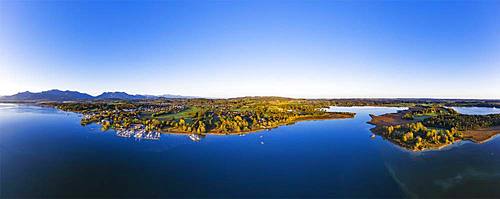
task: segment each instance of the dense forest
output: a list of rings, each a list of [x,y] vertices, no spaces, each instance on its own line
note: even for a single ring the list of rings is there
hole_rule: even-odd
[[[405,111],[405,113],[402,118],[404,119],[411,120],[418,118],[426,118],[438,115],[453,115],[460,114],[452,108],[448,108],[435,105],[429,106],[423,106],[419,105],[413,107],[407,111]]]

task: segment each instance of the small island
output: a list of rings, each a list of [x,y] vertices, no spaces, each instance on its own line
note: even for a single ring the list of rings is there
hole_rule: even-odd
[[[356,113],[342,112],[329,112],[324,109],[332,105],[328,102],[323,100],[296,99],[277,97],[244,97],[229,99],[179,99],[133,100],[104,100],[73,102],[45,103],[61,110],[79,113],[83,115],[81,121],[82,125],[97,123],[102,126],[102,130],[115,129],[119,136],[149,139],[159,139],[160,133],[176,133],[193,135],[193,140],[198,140],[197,136],[202,136],[208,134],[224,135],[233,134],[240,134],[275,128],[282,125],[289,125],[299,121],[353,118]]]
[[[412,107],[407,110],[398,111],[397,113],[391,113],[378,116],[370,115],[372,118],[369,123],[377,126],[371,129],[375,134],[379,135],[400,146],[413,151],[420,151],[441,148],[462,140],[470,140],[477,143],[482,143],[500,133],[500,114],[478,115],[467,115],[458,113],[453,109],[441,106],[431,105],[426,106],[421,105]]]

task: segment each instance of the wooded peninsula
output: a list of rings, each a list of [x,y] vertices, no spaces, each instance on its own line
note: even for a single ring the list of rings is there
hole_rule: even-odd
[[[432,149],[438,149],[458,141],[465,140],[470,140],[474,142],[480,143],[485,141],[500,133],[500,114],[478,115],[467,115],[458,113],[453,109],[440,106],[421,106],[410,107],[408,110],[404,110],[379,116],[371,115],[372,119],[368,122],[377,126],[371,130],[376,134],[380,135],[394,143],[410,150],[417,151]]]
[[[275,128],[282,125],[292,124],[299,121],[352,118],[356,114],[347,112],[328,112],[323,108],[328,108],[330,103],[320,100],[309,100],[272,97],[248,97],[244,98],[224,99],[183,99],[167,100],[169,99],[128,101],[123,100],[113,101],[99,101],[52,103],[47,104],[62,110],[84,114],[80,124],[85,125],[93,123],[98,123],[102,125],[102,130],[113,129],[126,132],[136,131],[147,132],[198,134],[237,134]]]

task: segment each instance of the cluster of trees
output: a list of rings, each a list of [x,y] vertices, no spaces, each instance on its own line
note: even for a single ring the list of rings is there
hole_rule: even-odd
[[[439,106],[416,106],[411,108],[401,117],[404,119],[411,120],[415,118],[415,116],[426,116],[445,115],[455,115],[459,113],[452,108],[448,108]]]
[[[52,105],[59,109],[66,111],[82,113],[89,113],[99,111],[125,110],[133,110],[138,108],[139,107],[135,104],[126,102],[75,102],[71,103],[59,103]]]
[[[481,128],[496,126],[500,125],[500,114],[478,115],[471,115],[457,114],[455,115],[440,115],[426,119],[423,122],[426,126],[439,128],[443,128],[448,129],[455,128],[462,131],[467,130],[472,130],[476,129]]]
[[[141,123],[140,122],[137,111],[131,111],[127,112],[123,111],[101,111],[103,112],[98,112],[90,114],[85,115],[81,120],[81,125],[86,125],[92,123],[96,123],[100,122],[104,125],[105,121],[110,127],[117,128],[127,128],[131,126],[131,124],[137,123]]]
[[[383,135],[388,138],[406,147],[414,149],[423,149],[429,146],[433,145],[446,144],[451,143],[458,139],[462,139],[463,135],[456,128],[446,129],[441,129],[427,128],[424,124],[419,122],[401,125],[389,126],[383,126]]]
[[[436,114],[441,115],[458,114],[458,112],[451,108],[448,108],[440,106],[419,106],[412,108],[412,113],[416,115],[431,115]]]

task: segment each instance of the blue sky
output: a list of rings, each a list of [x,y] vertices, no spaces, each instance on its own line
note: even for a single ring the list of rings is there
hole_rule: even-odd
[[[124,91],[136,94],[163,94],[168,93],[212,97],[228,97],[265,95],[316,98],[359,97],[424,97],[447,98],[500,98],[500,2],[496,1],[442,1],[401,2],[353,1],[192,1],[122,2],[88,1],[84,2],[0,1],[0,96],[28,90],[39,91],[51,89],[76,90],[96,95],[104,91]]]

